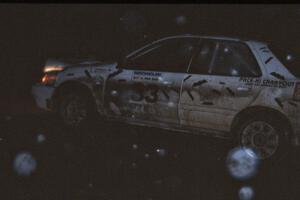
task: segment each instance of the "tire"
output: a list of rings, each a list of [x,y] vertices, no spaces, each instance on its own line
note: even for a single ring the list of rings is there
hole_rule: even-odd
[[[271,116],[265,115],[261,115],[245,119],[235,128],[239,145],[243,148],[250,148],[255,152],[258,159],[279,160],[286,156],[290,149],[290,143],[288,137],[288,130],[285,125],[282,125],[282,121]]]
[[[94,114],[96,110],[96,109],[92,100],[92,99],[88,93],[83,91],[76,91],[78,92],[73,92],[63,93],[60,97],[60,102],[58,108],[58,113],[64,124],[72,128],[78,127],[89,121],[95,116]]]

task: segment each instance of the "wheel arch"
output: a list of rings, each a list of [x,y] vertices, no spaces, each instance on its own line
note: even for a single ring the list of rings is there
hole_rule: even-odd
[[[249,107],[242,110],[237,114],[235,116],[232,122],[231,127],[231,135],[234,136],[236,129],[240,123],[244,120],[248,119],[250,117],[255,117],[255,115],[270,115],[274,118],[278,119],[283,122],[283,124],[287,131],[288,136],[291,140],[292,138],[290,137],[294,135],[291,123],[287,116],[286,116],[281,112],[275,109],[267,107],[261,106],[251,106],[253,107]]]
[[[57,111],[58,105],[59,107],[60,99],[61,95],[63,95],[69,92],[74,91],[80,91],[86,93],[90,99],[91,99],[94,104],[95,107],[96,105],[96,104],[94,96],[91,89],[85,84],[81,82],[75,80],[72,80],[64,82],[58,86],[55,90],[53,94],[52,99],[53,110],[56,111]]]

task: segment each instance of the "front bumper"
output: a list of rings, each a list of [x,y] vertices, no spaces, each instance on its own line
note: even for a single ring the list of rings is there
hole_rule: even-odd
[[[51,110],[51,99],[54,92],[54,87],[42,85],[41,84],[37,84],[33,86],[32,87],[32,91],[31,91],[35,101],[36,105],[40,108],[46,110]]]

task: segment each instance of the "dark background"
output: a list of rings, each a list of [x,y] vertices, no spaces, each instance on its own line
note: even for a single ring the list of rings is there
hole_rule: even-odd
[[[28,4],[1,4],[0,9],[0,64],[1,68],[0,87],[0,181],[1,199],[136,199],[141,200],[164,199],[238,199],[238,193],[241,187],[248,186],[253,188],[256,199],[299,199],[300,166],[299,162],[299,149],[293,153],[289,153],[280,161],[263,161],[255,177],[245,181],[236,180],[227,172],[226,163],[228,153],[236,144],[215,138],[195,136],[187,134],[177,134],[153,128],[133,128],[123,124],[109,124],[100,120],[89,126],[74,130],[66,128],[55,116],[33,115],[37,112],[30,91],[33,84],[41,79],[43,67],[47,58],[82,58],[93,57],[100,60],[113,60],[124,54],[149,42],[164,36],[189,33],[203,35],[220,35],[260,40],[299,52],[300,32],[300,5],[116,5]],[[36,171],[29,177],[21,177],[16,174],[13,167],[15,156],[25,151],[32,154],[38,163]],[[39,142],[36,136],[45,136],[45,142]],[[165,153],[158,153],[156,149],[163,149]]]
[[[48,57],[69,58],[83,58],[92,57],[100,60],[115,59],[120,55],[149,42],[163,36],[187,33],[205,35],[221,35],[254,39],[278,44],[286,48],[291,48],[297,50],[300,38],[300,5],[294,5],[188,5],[142,5],[68,4],[1,4],[0,9],[0,46],[1,50],[0,63],[1,68],[0,89],[0,107],[1,113],[22,113],[32,111],[33,103],[30,93],[31,85],[40,80],[42,75],[42,69]]]

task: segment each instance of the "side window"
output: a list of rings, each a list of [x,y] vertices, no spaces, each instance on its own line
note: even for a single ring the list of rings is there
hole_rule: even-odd
[[[219,75],[229,76],[252,77],[257,77],[261,75],[261,72],[258,64],[255,58],[250,50],[247,45],[243,44],[239,42],[233,42],[223,41],[218,44],[217,49],[217,54],[212,64],[212,74]]]
[[[216,46],[216,42],[212,40],[202,40],[200,44],[195,48],[197,49],[196,52],[195,56],[192,58],[192,62],[190,67],[189,69],[189,73],[200,74],[208,74],[209,70],[210,63],[211,63],[214,52]]]
[[[130,69],[143,70],[157,71],[180,72],[186,72],[190,61],[191,56],[194,50],[194,45],[197,40],[192,38],[179,38],[175,39],[170,39],[156,44],[149,47],[136,55],[134,55],[129,58],[128,59],[125,67]]]

